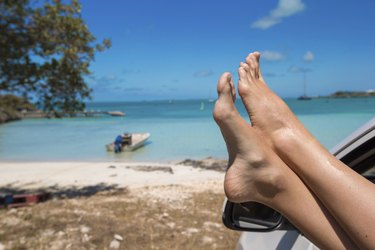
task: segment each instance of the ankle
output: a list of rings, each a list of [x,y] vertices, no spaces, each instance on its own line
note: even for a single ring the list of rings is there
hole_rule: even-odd
[[[286,154],[294,152],[302,146],[310,143],[315,141],[314,137],[306,130],[301,132],[301,131],[295,128],[283,127],[283,128],[273,131],[270,137],[272,146],[277,153],[282,155],[286,153]]]
[[[259,176],[255,182],[255,186],[257,190],[257,192],[260,196],[260,201],[272,199],[287,189],[287,181],[284,174],[280,171],[279,166],[275,166],[273,167],[268,168],[270,169],[265,169],[264,168],[263,173],[259,173]]]

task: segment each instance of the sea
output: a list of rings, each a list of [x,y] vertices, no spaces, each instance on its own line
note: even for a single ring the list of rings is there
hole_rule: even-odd
[[[144,162],[173,162],[189,158],[198,160],[208,157],[227,159],[227,153],[224,141],[219,130],[212,117],[214,100],[175,100],[128,102],[93,102],[87,104],[87,110],[100,111],[121,111],[125,113],[124,117],[101,116],[86,118],[38,119],[27,119],[0,125],[0,162],[30,162],[73,161],[95,162],[99,161],[129,162],[133,161]],[[375,98],[353,98],[337,99],[320,98],[307,101],[299,101],[295,99],[284,99],[300,120],[321,143],[329,150],[355,130],[375,116]],[[105,145],[113,141],[117,135],[126,132],[148,132],[152,135],[143,147],[133,152],[127,152],[116,154],[106,151]],[[236,101],[236,105],[242,116],[249,120],[241,101]]]

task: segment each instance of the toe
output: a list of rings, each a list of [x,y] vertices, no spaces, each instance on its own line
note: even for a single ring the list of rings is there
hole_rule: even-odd
[[[259,62],[259,61],[261,54],[260,52],[256,51],[257,52],[253,52],[253,54],[258,62]]]
[[[233,103],[235,99],[235,90],[230,73],[226,72],[220,78],[218,82],[217,90],[218,92],[218,100],[217,100],[215,105],[213,114],[214,118],[217,122],[220,122],[227,119],[231,117],[235,111],[235,108]]]
[[[260,61],[261,53],[257,51],[253,53],[253,54],[255,58],[256,70],[256,74],[259,79],[264,83],[265,83],[260,68]]]
[[[234,85],[230,82],[232,82],[232,78],[230,73],[228,72],[224,72],[219,79],[217,87],[219,98],[223,96],[230,95],[232,95],[232,85],[234,88]]]
[[[249,65],[253,64],[252,63],[253,57],[254,57],[253,53],[252,53],[248,54],[248,56],[246,58],[246,63]]]
[[[250,69],[249,72],[251,76],[251,77],[256,78],[258,78],[258,71],[259,67],[257,66],[259,66],[255,57],[253,53],[248,56],[248,57],[246,61],[249,66]]]
[[[240,66],[238,70],[238,74],[241,82],[242,81],[245,80],[247,76],[247,72],[245,68],[246,67]]]
[[[247,96],[250,90],[252,79],[252,78],[249,72],[250,70],[249,66],[248,65],[244,63],[238,70],[239,79],[238,84],[238,90],[239,94],[242,98],[245,96]]]
[[[230,85],[231,89],[232,101],[235,102],[236,98],[236,91],[232,78],[230,78]]]
[[[263,79],[263,78],[260,71],[260,58],[261,54],[258,52],[254,52],[253,55],[254,53],[255,62],[256,72],[256,76],[261,79]]]

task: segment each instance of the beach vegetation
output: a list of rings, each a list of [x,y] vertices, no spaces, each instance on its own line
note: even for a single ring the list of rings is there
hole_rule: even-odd
[[[17,120],[21,118],[21,116],[20,112],[27,111],[31,111],[36,109],[36,106],[28,101],[27,99],[13,95],[9,94],[5,95],[0,96],[0,123],[9,122],[7,121]]]
[[[110,40],[106,39],[99,43],[83,20],[81,14],[81,7],[78,0],[64,1],[58,0],[44,1],[46,2],[23,0],[16,1],[10,0],[0,0],[0,93],[10,93],[21,96],[37,103],[39,107],[48,113],[62,112],[67,113],[85,109],[84,100],[89,98],[92,91],[87,82],[87,78],[90,74],[89,66],[98,51],[103,51],[111,46]]]
[[[373,90],[370,90],[366,91],[338,91],[330,95],[329,97],[336,98],[342,98],[359,97],[375,97],[375,91]]]

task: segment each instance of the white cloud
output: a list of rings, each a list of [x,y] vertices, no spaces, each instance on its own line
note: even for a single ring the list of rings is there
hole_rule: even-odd
[[[269,15],[258,20],[252,23],[251,27],[254,28],[263,29],[267,29],[281,22],[283,18],[291,16],[303,11],[305,8],[305,6],[302,0],[279,0],[278,4],[276,8],[270,11]]]
[[[194,77],[199,78],[208,77],[213,75],[215,73],[211,70],[201,70],[203,71],[199,71],[194,73]]]
[[[284,59],[285,57],[285,55],[279,52],[275,51],[263,51],[261,54],[262,59],[266,60],[267,61],[280,61]]]
[[[313,61],[315,59],[315,55],[310,51],[308,51],[304,54],[303,59],[304,61],[309,62]]]
[[[294,73],[302,73],[311,72],[311,69],[307,68],[300,67],[296,66],[291,66],[288,70],[289,72]]]
[[[268,16],[263,18],[262,18],[252,23],[251,27],[253,28],[266,29],[267,29],[281,22],[281,19],[279,18],[273,18]]]

